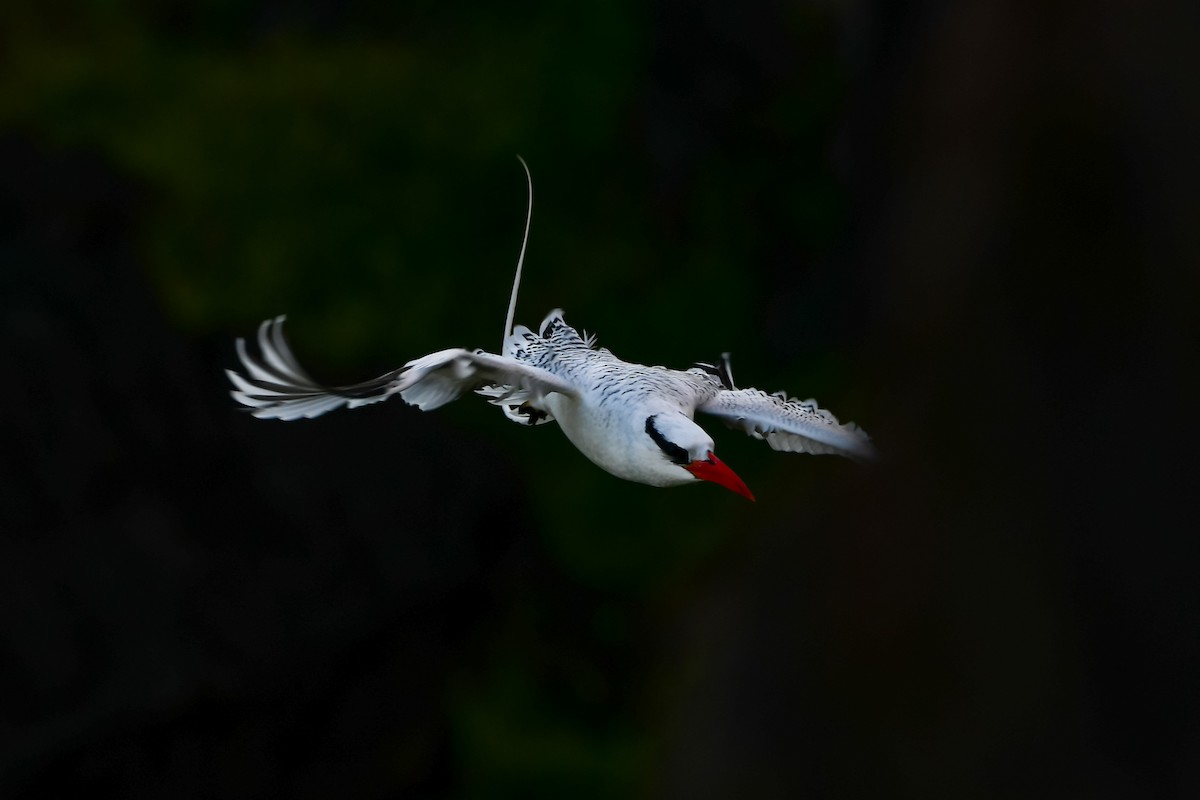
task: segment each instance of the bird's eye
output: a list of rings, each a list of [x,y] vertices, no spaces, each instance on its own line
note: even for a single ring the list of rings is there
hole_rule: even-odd
[[[657,428],[655,424],[656,415],[652,415],[646,418],[645,431],[669,460],[676,464],[684,465],[690,463],[690,459],[686,450],[678,445],[666,439]]]

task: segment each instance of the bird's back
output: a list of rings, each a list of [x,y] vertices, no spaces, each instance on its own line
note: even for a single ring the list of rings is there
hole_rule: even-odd
[[[549,371],[569,381],[578,388],[581,402],[599,409],[618,405],[627,414],[630,406],[638,406],[652,400],[658,406],[676,406],[690,415],[695,406],[713,396],[720,388],[719,382],[698,370],[684,372],[659,366],[647,366],[622,360],[606,348],[596,347],[595,337],[583,334],[565,322],[560,309],[555,309],[546,317],[537,333],[518,325],[506,341],[505,355]]]

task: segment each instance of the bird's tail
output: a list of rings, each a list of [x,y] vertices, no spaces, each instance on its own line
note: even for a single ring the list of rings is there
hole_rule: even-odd
[[[517,155],[527,177],[528,193],[528,199],[527,218],[522,243],[511,293],[502,342],[501,352],[503,353],[513,332],[513,323],[521,278],[523,264],[530,227],[533,203],[533,192],[532,179],[528,166],[523,158]]]

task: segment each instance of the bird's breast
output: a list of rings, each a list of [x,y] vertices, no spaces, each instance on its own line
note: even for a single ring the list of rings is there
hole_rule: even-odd
[[[576,398],[553,394],[547,397],[547,403],[564,433],[576,448],[597,466],[620,478],[650,485],[664,486],[690,482],[690,475],[667,461],[645,432],[646,420],[650,416],[672,410],[684,411],[682,404],[667,400],[642,386],[614,382],[610,385],[596,384]]]

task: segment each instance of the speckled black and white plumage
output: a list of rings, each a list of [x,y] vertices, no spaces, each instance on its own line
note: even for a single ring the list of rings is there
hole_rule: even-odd
[[[618,477],[659,487],[695,483],[695,476],[680,465],[704,459],[714,451],[713,439],[692,419],[696,411],[710,414],[781,451],[839,455],[868,460],[875,454],[867,434],[852,424],[844,425],[812,400],[802,402],[752,389],[734,389],[727,354],[719,367],[703,363],[685,371],[625,362],[569,326],[558,309],[545,318],[538,332],[517,325],[506,338],[504,355],[455,348],[432,353],[372,380],[350,386],[324,387],[304,373],[282,335],[282,317],[262,323],[258,339],[261,358],[253,358],[239,339],[238,354],[247,375],[229,371],[234,397],[257,417],[289,420],[316,416],[343,406],[351,408],[396,396],[424,410],[432,410],[472,390],[502,407],[508,419],[527,425],[557,422],[567,437],[594,463]]]

